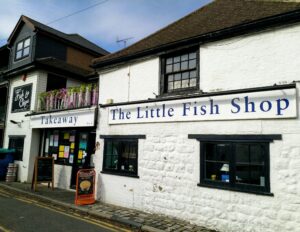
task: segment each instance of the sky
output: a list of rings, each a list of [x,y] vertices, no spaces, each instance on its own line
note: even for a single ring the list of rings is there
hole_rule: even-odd
[[[94,43],[110,52],[114,52],[124,48],[124,42],[117,42],[117,40],[122,40],[128,38],[126,46],[128,46],[164,27],[210,2],[212,0],[0,0],[0,46],[6,44],[8,38],[16,24],[22,14],[34,19],[49,26],[66,33],[77,33]],[[88,9],[52,23],[50,22],[87,8]]]

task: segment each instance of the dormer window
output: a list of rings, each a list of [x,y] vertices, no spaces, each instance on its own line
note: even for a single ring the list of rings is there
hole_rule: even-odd
[[[29,56],[30,48],[30,38],[27,38],[17,43],[16,50],[16,52],[15,59],[18,60],[22,59],[28,56]]]
[[[162,77],[163,78],[162,85],[163,83],[162,90],[162,94],[175,93],[185,91],[195,90],[199,89],[198,87],[199,83],[198,64],[198,53],[196,49],[190,50],[179,53],[173,54],[162,59],[162,72],[163,70]]]

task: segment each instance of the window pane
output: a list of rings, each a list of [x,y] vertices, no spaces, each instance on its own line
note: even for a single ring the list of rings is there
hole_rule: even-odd
[[[23,47],[23,42],[19,42],[17,45],[17,51],[21,50]]]
[[[254,165],[238,164],[236,166],[236,182],[241,184],[245,184],[258,185],[265,186],[265,183],[264,170],[263,166]]]
[[[174,57],[174,63],[176,63],[180,62],[180,56],[176,56],[178,57]]]
[[[190,74],[190,78],[196,78],[196,71],[191,71]]]
[[[205,159],[205,178],[207,179],[225,182],[229,182],[229,175],[230,167],[229,169],[230,150],[230,146],[229,144],[221,143],[217,144],[213,143],[207,143],[204,145]]]
[[[195,78],[191,79],[190,80],[190,87],[192,87],[196,86],[197,82]]]
[[[186,80],[182,80],[182,88],[185,88],[189,87],[189,81],[187,78]]]
[[[190,60],[189,63],[189,69],[197,68],[196,67],[196,60]]]
[[[236,144],[235,147],[236,153],[235,151],[236,157],[236,182],[238,183],[256,185],[265,186],[265,182],[264,169],[265,169],[263,159],[264,161],[263,154],[263,146],[259,144]]]
[[[189,53],[189,59],[196,59],[196,53],[194,51],[193,53]]]
[[[172,64],[173,58],[169,58],[166,60],[166,64]]]
[[[248,163],[250,162],[249,155],[249,145],[247,144],[236,144],[235,146],[236,162],[241,162]]]
[[[28,47],[30,44],[30,38],[29,38],[27,39],[26,39],[24,43],[24,47]]]
[[[181,70],[189,69],[188,68],[188,61],[185,61],[181,63]]]
[[[174,70],[172,71],[176,72],[180,70],[180,63],[175,63],[174,66]]]
[[[180,74],[175,74],[174,77],[176,78],[174,78],[176,81],[181,80],[181,74],[179,73]]]
[[[188,60],[188,54],[185,54],[181,56],[181,61],[185,61]]]
[[[174,80],[174,75],[170,75],[169,74],[168,79],[169,82]]]
[[[173,86],[174,82],[169,82],[168,85],[168,90],[173,90]]]
[[[18,59],[22,57],[22,49],[20,52],[19,50],[16,54],[16,59]]]
[[[182,74],[182,79],[189,79],[189,72],[185,72],[183,73]]]
[[[178,89],[181,88],[181,81],[175,81],[174,84],[174,89]]]
[[[23,156],[24,141],[24,137],[13,137],[9,138],[9,144],[8,148],[10,149],[14,149],[16,150],[15,157],[14,155],[16,161],[17,160],[22,160]]]
[[[137,145],[135,142],[131,142],[127,141],[128,142],[123,142],[123,145],[121,157],[121,170],[124,171],[132,172],[136,172],[136,168],[137,152]]]
[[[28,47],[24,49],[23,56],[27,56],[29,53],[29,47]]]
[[[173,71],[173,65],[171,64],[172,65],[167,65],[166,68],[166,73],[169,73]]]
[[[264,145],[262,144],[252,144],[250,147],[250,154],[251,154],[250,158],[250,162],[252,163],[256,163],[263,164],[264,162]]]

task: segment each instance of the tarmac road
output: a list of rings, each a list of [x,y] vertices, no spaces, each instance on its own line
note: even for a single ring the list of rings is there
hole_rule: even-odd
[[[27,198],[14,195],[0,190],[0,231],[7,232],[79,232],[128,232],[129,230],[118,227],[109,223],[89,218],[85,218],[81,215],[74,213],[65,211],[61,209],[52,207],[43,203]]]

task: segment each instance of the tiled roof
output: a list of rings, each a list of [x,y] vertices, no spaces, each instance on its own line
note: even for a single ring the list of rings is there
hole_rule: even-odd
[[[259,20],[297,10],[300,10],[300,2],[289,2],[254,0],[216,0],[211,3],[199,9],[175,22],[151,35],[128,47],[115,53],[94,59],[93,63],[95,67],[105,66],[105,64],[111,64],[120,62],[124,58],[129,58],[139,54],[141,56],[154,50],[160,48],[177,43],[206,35],[213,32],[219,31]]]

